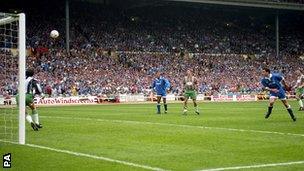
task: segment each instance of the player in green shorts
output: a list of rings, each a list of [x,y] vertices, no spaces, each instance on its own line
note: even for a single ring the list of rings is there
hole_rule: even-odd
[[[31,94],[26,94],[25,101],[26,99],[26,104],[25,102],[26,106],[30,106],[33,102],[34,96]],[[19,102],[19,95],[17,95],[16,98],[17,102]]]
[[[26,111],[26,120],[30,123],[33,130],[38,131],[39,128],[42,128],[42,126],[39,122],[38,112],[36,107],[34,103],[34,95],[37,94],[42,94],[42,90],[39,84],[38,85],[38,81],[33,78],[34,72],[34,70],[30,69],[29,68],[26,72],[26,95],[25,99],[26,107],[29,107],[32,111],[32,115],[29,115]],[[16,98],[17,104],[19,101],[19,95],[17,95]]]
[[[297,70],[296,73],[298,76],[297,82],[295,87],[296,89],[296,98],[298,102],[300,107],[299,110],[300,111],[304,111],[303,102],[303,100],[302,100],[304,97],[304,75],[300,73],[302,72],[299,70]]]
[[[187,103],[189,98],[190,98],[194,101],[193,102],[195,109],[195,113],[199,115],[199,112],[196,100],[197,92],[196,94],[197,86],[198,82],[196,77],[194,77],[191,71],[192,70],[187,70],[187,76],[185,77],[183,81],[184,91],[184,96],[185,100],[184,103],[184,107],[183,114],[186,114],[187,112]]]

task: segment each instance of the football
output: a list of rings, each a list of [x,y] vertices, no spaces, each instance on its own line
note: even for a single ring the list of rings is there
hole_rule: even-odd
[[[59,32],[56,30],[52,30],[50,34],[51,39],[52,38],[56,38],[59,37]]]

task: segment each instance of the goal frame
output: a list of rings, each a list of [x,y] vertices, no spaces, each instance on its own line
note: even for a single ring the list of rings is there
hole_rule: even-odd
[[[5,25],[14,22],[18,22],[18,81],[19,79],[18,86],[19,101],[18,108],[19,109],[18,116],[18,143],[21,144],[25,144],[25,114],[26,110],[25,101],[25,94],[26,90],[25,83],[26,78],[25,74],[26,70],[26,17],[24,13],[16,14],[7,14],[5,17],[0,19],[0,25]],[[1,14],[2,14],[6,15],[6,13],[0,13]]]
[[[26,76],[25,71],[26,73],[26,17],[24,13],[19,13],[21,14],[18,14],[19,25],[18,30],[18,41],[19,61],[19,66],[18,64],[19,70],[19,86],[18,90],[19,96],[19,129],[18,140],[19,144],[25,144],[25,115],[26,111],[25,100],[25,95],[26,89],[25,84]]]

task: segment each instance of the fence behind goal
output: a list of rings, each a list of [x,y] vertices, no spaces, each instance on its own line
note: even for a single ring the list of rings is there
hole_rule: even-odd
[[[0,77],[0,81],[1,87],[0,92],[0,96],[3,101],[0,104],[0,143],[7,142],[18,142],[24,144],[25,139],[24,122],[25,104],[24,100],[22,100],[19,106],[12,102],[11,97],[12,97],[19,93],[21,97],[20,98],[25,100],[25,88],[24,84],[25,80],[25,18],[24,14],[14,14],[0,13],[0,68],[1,72]],[[24,87],[20,92],[19,87]],[[23,112],[23,116],[18,114]]]

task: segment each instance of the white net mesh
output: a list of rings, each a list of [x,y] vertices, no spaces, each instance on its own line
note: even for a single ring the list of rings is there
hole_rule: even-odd
[[[13,15],[2,13],[0,13],[0,73],[0,83],[1,87],[0,92],[0,140],[5,141],[18,141],[18,112],[15,97],[17,93],[18,87],[18,21]]]

